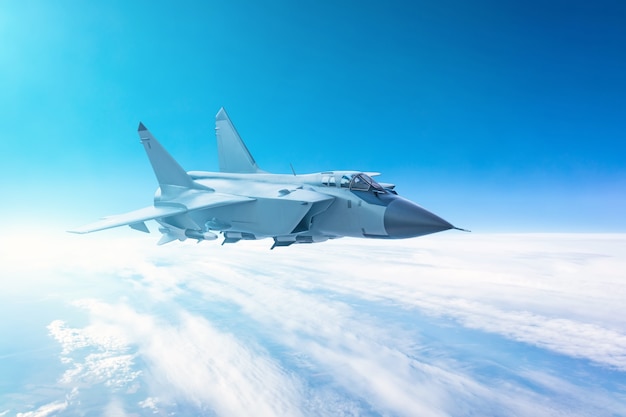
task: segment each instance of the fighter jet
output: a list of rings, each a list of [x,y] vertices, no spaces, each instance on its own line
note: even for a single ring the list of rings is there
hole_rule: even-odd
[[[176,240],[194,239],[200,241],[218,239],[218,232],[223,236],[222,244],[267,238],[274,239],[271,249],[296,244],[321,242],[346,236],[362,238],[395,239],[410,238],[452,229],[462,230],[416,204],[398,195],[393,184],[376,182],[372,177],[380,174],[354,171],[328,171],[310,174],[272,174],[261,170],[238,133],[225,110],[221,108],[216,116],[216,132],[220,172],[185,171],[163,147],[143,124],[139,124],[138,133],[159,184],[154,197],[154,205],[123,214],[106,217],[101,220],[69,231],[81,234],[127,225],[136,230],[149,233],[145,221],[154,220],[160,225],[160,245]]]

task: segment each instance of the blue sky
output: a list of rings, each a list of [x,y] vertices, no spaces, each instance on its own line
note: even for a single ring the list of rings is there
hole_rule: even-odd
[[[8,203],[3,205],[4,220],[16,225],[37,218],[66,229],[105,215],[149,205],[156,182],[134,132],[141,119],[186,169],[218,170],[213,128],[215,112],[224,105],[260,166],[271,172],[290,172],[290,162],[301,173],[333,169],[358,169],[383,172],[382,181],[396,183],[400,192],[457,225],[480,231],[626,231],[626,51],[626,5],[622,2],[488,2],[447,1],[429,2],[211,2],[154,2],[4,1],[0,7],[0,172]]]

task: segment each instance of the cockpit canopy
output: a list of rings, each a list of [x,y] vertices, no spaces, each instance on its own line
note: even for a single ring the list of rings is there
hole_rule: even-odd
[[[384,188],[369,176],[363,173],[352,175],[352,177],[348,187],[352,190],[363,191],[369,191],[371,190],[381,192],[385,192]]]
[[[339,180],[339,187],[344,188],[348,188],[354,191],[369,191],[386,192],[383,186],[382,186],[365,173],[354,173],[350,174],[343,174],[340,178],[337,176]],[[333,187],[337,186],[335,175],[325,175],[322,179],[322,185]]]

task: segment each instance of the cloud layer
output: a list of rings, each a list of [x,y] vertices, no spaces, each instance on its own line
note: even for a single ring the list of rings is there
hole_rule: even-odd
[[[55,382],[72,394],[63,399],[55,398],[20,412],[46,415],[79,409],[90,389],[107,390],[106,407],[122,412],[200,412],[211,415],[301,416],[332,415],[460,416],[465,415],[626,415],[625,388],[620,382],[626,372],[626,320],[619,312],[626,293],[626,235],[449,235],[396,242],[342,240],[270,251],[264,241],[225,246],[178,244],[155,247],[149,239],[67,238],[38,270],[41,274],[80,277],[96,286],[73,295],[69,301],[88,324],[79,326],[60,316],[49,322],[48,332],[60,346],[60,359],[67,369]],[[34,271],[7,260],[6,268],[15,274]]]

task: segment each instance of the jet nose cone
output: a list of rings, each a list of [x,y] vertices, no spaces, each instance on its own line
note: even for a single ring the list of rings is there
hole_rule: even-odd
[[[402,238],[415,237],[447,230],[452,229],[452,225],[443,219],[412,202],[402,198],[398,198],[390,203],[387,208],[384,215],[384,226],[386,231],[390,238]]]

